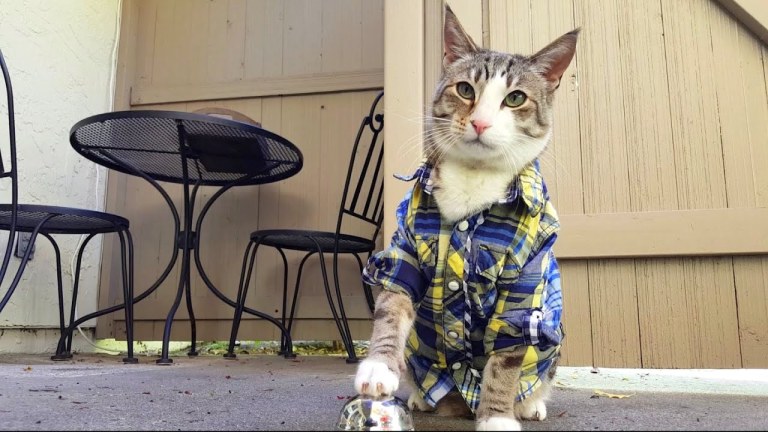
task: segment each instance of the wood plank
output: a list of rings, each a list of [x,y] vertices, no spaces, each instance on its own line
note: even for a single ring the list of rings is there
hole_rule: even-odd
[[[262,97],[268,97],[286,95],[296,95],[377,89],[383,88],[384,80],[384,74],[382,70],[324,73],[264,78],[256,80],[246,80],[233,82],[196,84],[190,85],[138,85],[131,94],[131,104],[135,106],[185,101],[220,100],[235,98]]]
[[[243,80],[249,81],[268,76],[282,76],[282,61],[283,13],[284,3],[278,0],[266,0],[256,2],[250,1],[246,3],[245,22],[245,37],[244,70]]]
[[[121,17],[121,22],[115,82],[113,109],[122,110],[129,108],[130,89],[135,78],[137,43],[137,34],[136,30],[139,24],[139,2],[132,0],[128,0],[122,4]],[[98,308],[102,309],[109,306],[120,303],[121,293],[119,241],[114,235],[104,235],[103,239],[101,269],[99,280]],[[126,176],[105,169],[107,178],[105,189],[105,211],[114,212],[117,208],[126,186]],[[113,337],[113,316],[106,316],[96,320],[96,337],[103,338]]]
[[[674,90],[670,94],[670,104],[672,116],[672,126],[677,172],[677,189],[681,209],[708,208],[720,208],[727,207],[725,180],[717,103],[715,71],[719,66],[714,63],[708,17],[709,2],[702,2],[698,0],[663,0],[662,5],[669,85]]]
[[[591,213],[630,211],[632,207],[629,175],[628,150],[633,138],[629,137],[623,95],[628,72],[622,68],[622,53],[619,16],[623,8],[611,0],[574,3],[575,25],[589,29],[580,35],[577,47],[579,82],[579,114],[584,211]],[[592,321],[594,363],[609,365],[634,365],[639,363],[636,323],[632,313],[637,310],[634,295],[635,265],[633,261],[607,261],[588,264],[590,306]],[[564,219],[563,234],[569,230]],[[617,305],[616,309],[609,309],[606,305]],[[561,244],[555,253],[560,253]],[[617,65],[610,68],[605,65]]]
[[[137,22],[135,25],[136,42],[135,55],[135,75],[132,79],[132,86],[141,83],[146,85],[152,82],[154,66],[154,58],[157,16],[158,8],[158,0],[145,0],[141,1],[136,1],[138,12]],[[130,100],[126,99],[126,109]],[[122,46],[123,40],[122,35],[120,43]]]
[[[322,8],[322,3],[314,0],[296,0],[285,3],[284,8],[282,60],[284,76],[305,75],[322,72],[322,37]]]
[[[591,366],[595,364],[593,359],[592,320],[589,291],[589,281],[587,268],[588,262],[584,260],[559,261],[561,272],[563,303],[563,310],[562,321],[565,334],[562,350],[562,365],[571,366]]]
[[[247,6],[245,0],[213,0],[209,5],[206,41],[204,45],[206,67],[205,82],[228,82],[243,79],[245,70],[246,20],[246,10]]]
[[[607,65],[621,65],[621,47],[617,36],[619,32],[617,16],[619,7],[614,0],[575,2],[576,24],[589,29],[582,34],[577,45],[577,56],[584,61],[579,62],[580,85],[579,90],[582,160],[584,182],[585,212],[590,213],[631,211],[628,171],[626,125],[623,96],[626,71]]]
[[[641,367],[639,324],[637,310],[636,271],[634,260],[597,260],[589,262],[589,297],[593,343],[594,366],[603,367]]]
[[[663,25],[660,2],[627,2],[618,13],[621,67],[623,79],[622,83],[626,125],[627,158],[633,163],[628,164],[630,207],[632,211],[673,210],[678,209],[677,190],[670,186],[670,180],[676,177],[675,157],[672,136],[668,81],[665,53]]]
[[[743,368],[768,368],[768,257],[741,257],[733,259],[738,309],[739,328]]]
[[[516,5],[517,1],[508,3],[507,0],[488,0],[488,20],[489,30],[488,28],[489,48],[501,51],[507,51],[510,49],[508,41],[507,5]]]
[[[734,283],[730,258],[681,258],[658,260],[658,265],[646,266],[647,272],[637,276],[642,359],[644,368],[737,368],[742,367],[739,343]]]
[[[756,198],[758,206],[768,206],[768,169],[764,169],[768,164],[768,146],[762,145],[768,137],[768,122],[760,122],[761,117],[764,118],[766,106],[768,106],[768,88],[766,88],[765,98],[758,92],[749,92],[748,99],[750,106],[750,135],[753,140],[753,156],[755,160],[755,165],[763,168],[754,170],[755,183],[756,185]],[[761,46],[763,70],[764,72],[762,81],[758,76],[756,79],[763,82],[764,86],[768,87],[768,53],[768,46]]]
[[[561,215],[562,228],[556,247],[558,258],[597,258],[659,256],[768,254],[768,208],[689,210],[629,213],[609,213],[585,215]]]
[[[768,4],[763,0],[717,0],[718,3],[727,10],[746,27],[752,31],[762,42],[768,44]]]
[[[430,113],[436,87],[442,72],[442,62],[444,50],[443,36],[444,11],[442,2],[425,2],[424,7],[425,11],[424,26],[424,113]]]
[[[482,8],[480,3],[476,0],[446,0],[461,23],[463,28],[478,46],[482,46],[483,41],[482,28]],[[425,19],[429,18],[428,6],[425,4]],[[442,8],[442,2],[432,2],[437,6]],[[442,16],[442,12],[438,15]]]
[[[384,69],[384,11],[383,0],[369,0],[362,3],[362,33],[361,37],[363,41],[362,66],[362,70],[380,69]]]
[[[717,96],[717,104],[725,172],[727,200],[729,207],[754,207],[756,195],[753,173],[757,167],[753,166],[752,148],[753,144],[750,139],[749,114],[746,102],[746,93],[758,90],[764,91],[764,85],[755,89],[745,88],[742,60],[747,58],[742,51],[738,23],[730,16],[719,8],[713,6],[709,11],[709,19],[712,35],[712,50],[721,65],[714,70]],[[759,48],[750,53],[760,58]],[[768,122],[768,118],[762,118],[763,122]]]
[[[326,0],[321,2],[322,12],[321,26],[319,33],[322,44],[322,52],[321,56],[322,72],[328,73],[360,70],[362,65],[362,57],[364,49],[362,35],[364,30],[362,26],[362,2],[350,2],[346,0]]]
[[[384,96],[386,111],[385,132],[389,143],[408,143],[421,149],[421,138],[423,133],[424,69],[424,11],[422,2],[415,2],[403,0],[387,0],[384,5],[384,22],[398,24],[385,26],[385,74],[384,79],[387,90]],[[398,145],[385,146],[384,165],[385,174],[384,195],[384,215],[383,230],[385,238],[389,239],[396,227],[395,210],[411,184],[392,178],[393,174],[407,171],[414,158],[409,156],[404,157]]]
[[[581,148],[578,63],[580,58],[578,52],[563,76],[561,84],[554,97],[554,129],[552,139],[546,150],[539,158],[543,174],[552,200],[560,214],[584,213],[584,196]],[[576,28],[572,2],[563,2],[559,0],[533,1],[530,8],[531,22],[536,30],[531,32],[531,46],[524,54],[532,54],[564,34]]]

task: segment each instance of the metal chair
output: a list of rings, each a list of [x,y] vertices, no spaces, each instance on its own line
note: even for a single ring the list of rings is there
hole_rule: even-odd
[[[128,220],[119,216],[102,212],[73,208],[42,205],[27,205],[18,203],[18,179],[13,94],[9,71],[0,50],[0,64],[5,85],[7,102],[10,154],[10,168],[6,169],[0,157],[0,179],[11,179],[11,204],[0,204],[0,230],[8,231],[8,240],[0,269],[0,284],[4,280],[9,268],[14,239],[17,232],[31,233],[29,241],[16,273],[0,303],[0,314],[5,307],[18,285],[28,261],[36,238],[41,235],[49,240],[55,252],[56,261],[60,336],[53,360],[65,360],[72,357],[71,351],[73,332],[81,324],[95,317],[122,309],[125,310],[127,344],[127,356],[122,360],[126,363],[135,363],[139,361],[133,355],[133,249]],[[119,236],[122,265],[122,278],[124,303],[75,319],[81,262],[84,249],[97,234],[115,233]],[[61,255],[60,250],[53,236],[59,234],[80,235],[82,240],[81,245],[77,251],[72,298],[68,324],[65,318]]]
[[[342,300],[338,277],[338,258],[340,254],[354,254],[362,273],[363,264],[359,254],[370,254],[376,249],[376,238],[380,230],[383,217],[383,172],[382,168],[383,142],[379,137],[384,125],[384,115],[376,110],[383,96],[381,91],[373,101],[369,114],[362,121],[353,146],[338,214],[336,230],[331,232],[291,229],[259,230],[251,233],[249,243],[245,250],[231,335],[227,353],[223,356],[235,359],[234,348],[245,302],[247,290],[252,274],[257,249],[263,245],[275,248],[281,255],[284,267],[284,280],[281,319],[290,334],[294,318],[302,271],[305,263],[310,256],[318,254],[326,294],[330,308],[348,355],[347,363],[358,362]],[[300,251],[306,253],[300,262],[290,310],[286,326],[286,316],[288,265],[284,250]],[[343,233],[342,227],[346,218],[353,218],[366,222],[373,233],[369,238]],[[325,253],[332,253],[333,278],[338,312],[331,291],[325,265]],[[374,311],[374,300],[371,287],[362,283],[363,289],[370,311]],[[370,133],[370,141],[361,142],[366,130]],[[281,354],[285,354],[285,337],[281,342]]]

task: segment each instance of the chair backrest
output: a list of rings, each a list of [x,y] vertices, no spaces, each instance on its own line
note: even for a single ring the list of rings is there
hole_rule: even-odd
[[[383,97],[383,91],[377,95],[372,103],[369,113],[361,122],[352,150],[340,207],[338,221],[336,229],[337,238],[341,231],[343,222],[346,216],[350,216],[368,223],[374,226],[372,241],[377,237],[383,220],[383,169],[382,164],[383,158],[384,140],[379,138],[384,126],[384,116],[381,104]]]
[[[8,120],[10,158],[8,161],[10,166],[7,170],[3,158],[3,150],[6,146],[0,146],[0,179],[11,178],[11,217],[7,245],[0,269],[0,283],[2,283],[9,264],[15,238],[18,207],[18,184],[16,166],[16,145],[15,122],[13,99],[13,94],[10,75],[1,49],[0,52],[0,68],[2,72],[6,93]],[[0,139],[0,144],[4,141]]]

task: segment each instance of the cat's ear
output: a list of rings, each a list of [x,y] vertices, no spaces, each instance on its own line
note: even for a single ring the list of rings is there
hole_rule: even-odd
[[[443,65],[447,66],[463,56],[476,52],[478,49],[472,39],[465,31],[459,22],[456,16],[449,7],[446,3],[445,8],[445,18],[443,35],[444,47]]]
[[[577,38],[581,28],[578,28],[560,37],[532,56],[531,59],[541,70],[543,75],[551,85],[551,90],[556,89],[559,85],[562,76],[569,65],[575,53]]]

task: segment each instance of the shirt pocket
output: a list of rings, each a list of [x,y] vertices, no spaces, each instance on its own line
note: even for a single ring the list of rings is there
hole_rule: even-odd
[[[434,279],[437,264],[438,246],[438,238],[435,236],[415,236],[416,253],[420,269],[428,281]]]
[[[480,243],[475,250],[474,265],[474,272],[475,280],[480,283],[493,284],[502,276],[502,272],[506,263],[507,252],[506,248],[490,244],[484,244]]]

